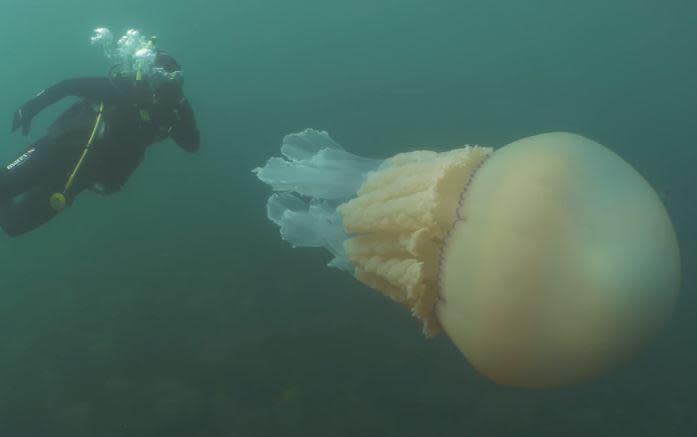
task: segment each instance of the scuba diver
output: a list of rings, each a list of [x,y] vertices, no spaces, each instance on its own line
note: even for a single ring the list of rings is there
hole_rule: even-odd
[[[10,236],[21,235],[43,225],[72,203],[76,196],[86,189],[102,194],[110,194],[119,191],[142,160],[149,145],[171,138],[184,150],[193,152],[199,149],[200,138],[193,110],[183,93],[181,67],[172,56],[154,46],[154,38],[146,39],[136,30],[130,30],[114,45],[109,29],[96,29],[91,43],[102,45],[108,58],[115,62],[108,77],[89,77],[64,80],[42,91],[15,111],[12,126],[13,132],[20,128],[24,136],[29,132],[32,119],[46,107],[68,96],[75,96],[81,99],[66,110],[49,127],[46,134],[32,144],[15,160],[0,170],[0,227]]]

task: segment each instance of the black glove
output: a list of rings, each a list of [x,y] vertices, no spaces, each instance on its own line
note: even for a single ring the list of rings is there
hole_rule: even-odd
[[[25,105],[17,109],[14,114],[12,126],[12,133],[20,127],[22,128],[22,134],[26,135],[30,132],[31,122],[34,116],[33,112],[30,108]]]

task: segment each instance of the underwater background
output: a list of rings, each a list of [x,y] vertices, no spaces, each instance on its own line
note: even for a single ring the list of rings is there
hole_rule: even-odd
[[[119,35],[131,26],[159,37],[159,45],[174,55],[184,67],[186,92],[196,112],[202,135],[202,151],[190,156],[169,141],[154,146],[122,192],[105,199],[86,192],[59,218],[33,233],[13,240],[0,235],[0,437],[98,437],[397,436],[697,436],[697,306],[696,287],[697,211],[695,205],[697,116],[697,2],[686,0],[641,1],[295,0],[118,1],[110,4],[83,0],[0,2],[2,52],[0,116],[6,120],[0,157],[6,164],[15,158],[69,102],[41,113],[27,139],[9,132],[13,111],[36,92],[66,77],[107,74],[108,62],[88,41],[94,27],[108,26]],[[324,129],[351,152],[379,159],[419,147],[442,151],[468,142],[499,147],[521,137],[560,129],[579,133],[610,147],[642,173],[662,196],[676,229],[682,251],[683,285],[673,319],[656,340],[628,365],[597,381],[565,389],[540,391],[499,387],[475,372],[444,335],[428,341],[407,311],[338,270],[325,268],[329,254],[289,247],[264,215],[268,190],[250,171],[277,153],[283,136],[308,127]]]

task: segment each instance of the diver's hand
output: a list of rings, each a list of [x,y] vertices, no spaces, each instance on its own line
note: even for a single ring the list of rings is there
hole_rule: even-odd
[[[31,125],[31,121],[33,117],[32,111],[26,106],[22,106],[15,111],[13,119],[12,128],[12,132],[16,131],[20,126],[22,129],[22,134],[26,135],[29,133]]]

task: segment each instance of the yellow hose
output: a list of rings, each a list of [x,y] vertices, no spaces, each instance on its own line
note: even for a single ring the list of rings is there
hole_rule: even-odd
[[[91,145],[92,145],[98,129],[100,125],[104,106],[103,102],[100,105],[99,109],[93,129],[88,141],[75,167],[69,177],[66,184],[64,191],[66,194],[71,188],[73,184],[76,175],[82,165]]]
[[[74,182],[76,176],[83,163],[96,136],[102,119],[104,104],[105,103],[101,102],[99,108],[93,129],[88,141],[85,146],[80,157],[68,178],[62,194],[57,192],[51,195],[49,199],[50,206],[57,212],[61,211],[66,206],[66,198]]]

